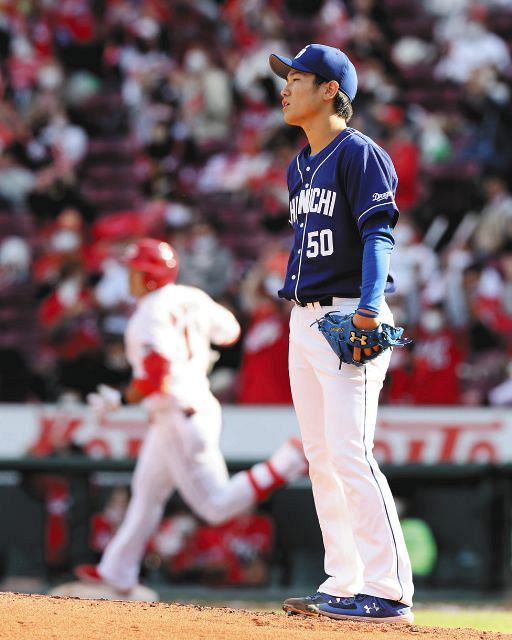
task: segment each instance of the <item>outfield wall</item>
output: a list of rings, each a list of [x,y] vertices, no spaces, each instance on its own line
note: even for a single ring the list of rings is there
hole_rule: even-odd
[[[381,408],[379,415],[374,449],[401,507],[402,515],[409,523],[411,557],[425,564],[425,530],[432,532],[432,566],[427,572],[415,573],[416,584],[431,589],[452,589],[491,590],[512,588],[512,412],[505,410],[454,408]],[[114,486],[129,486],[136,455],[148,426],[145,412],[139,407],[125,407],[99,424],[85,405],[0,405],[0,511],[8,515],[0,529],[0,576],[35,575],[52,579],[52,574],[71,575],[71,568],[82,562],[97,560],[89,547],[91,515],[101,509]],[[322,581],[323,548],[308,477],[301,479],[274,494],[261,508],[272,517],[276,532],[276,545],[272,568],[273,583],[294,586],[298,591]],[[270,455],[284,439],[299,432],[292,407],[225,406],[221,445],[232,473]],[[49,562],[48,537],[57,517],[62,534],[60,562]],[[42,489],[55,480],[63,484],[66,496],[51,496]],[[74,448],[73,455],[60,455],[62,442],[78,444],[87,455]],[[176,494],[167,505],[167,515],[183,508]]]

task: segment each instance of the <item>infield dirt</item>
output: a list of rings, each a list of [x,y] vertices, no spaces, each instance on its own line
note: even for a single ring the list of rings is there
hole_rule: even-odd
[[[512,634],[488,632],[468,629],[448,629],[429,627],[361,623],[336,621],[324,618],[288,617],[281,613],[259,612],[228,608],[159,603],[110,601],[9,593],[0,593],[0,638],[12,640],[143,640],[330,640],[338,638],[345,640],[432,640],[483,640],[512,639]]]

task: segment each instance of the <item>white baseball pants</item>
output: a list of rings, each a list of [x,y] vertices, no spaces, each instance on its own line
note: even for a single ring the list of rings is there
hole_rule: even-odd
[[[388,484],[372,453],[379,395],[390,360],[390,350],[362,367],[343,363],[340,370],[338,358],[313,322],[329,311],[337,310],[346,315],[356,310],[358,299],[336,298],[334,307],[294,306],[291,312],[289,366],[292,393],[310,473],[315,503],[325,547],[325,570],[329,578],[318,588],[321,592],[344,597],[362,593],[412,604],[413,588],[411,567],[396,509]],[[390,324],[394,323],[389,308],[384,304],[379,319]]]
[[[255,502],[255,496],[247,474],[243,472],[229,478],[227,467],[219,446],[221,426],[221,408],[216,399],[210,394],[196,414],[188,419],[179,408],[172,407],[155,412],[152,417],[152,424],[142,446],[137,462],[132,482],[132,495],[126,515],[121,526],[103,554],[98,570],[101,576],[109,583],[121,590],[128,590],[137,584],[141,561],[149,538],[156,529],[162,517],[165,505],[173,491],[177,490],[193,512],[211,524],[218,524],[242,512]]]

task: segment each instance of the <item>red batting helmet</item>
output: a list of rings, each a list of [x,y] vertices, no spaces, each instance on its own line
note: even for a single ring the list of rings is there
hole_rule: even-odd
[[[178,257],[174,249],[168,243],[154,239],[148,238],[144,238],[129,246],[126,253],[126,262],[127,266],[144,274],[144,283],[149,290],[153,290],[175,282],[178,274]]]

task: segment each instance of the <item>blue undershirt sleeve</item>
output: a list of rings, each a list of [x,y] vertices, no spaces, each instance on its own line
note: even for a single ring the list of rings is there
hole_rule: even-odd
[[[392,229],[387,216],[378,214],[371,217],[363,226],[361,235],[363,243],[362,276],[361,295],[359,307],[374,312],[378,315],[382,302],[389,272],[391,254],[394,244]]]

